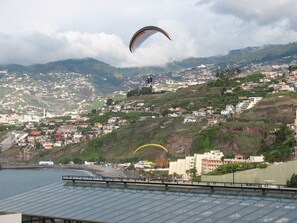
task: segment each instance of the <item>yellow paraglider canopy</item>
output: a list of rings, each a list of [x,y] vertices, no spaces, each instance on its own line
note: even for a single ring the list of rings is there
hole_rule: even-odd
[[[143,148],[152,146],[157,147],[162,149],[166,152],[168,153],[168,149],[165,147],[159,144],[147,144],[143,145],[135,149],[134,153],[135,155],[137,151],[138,152],[140,149],[144,149]]]

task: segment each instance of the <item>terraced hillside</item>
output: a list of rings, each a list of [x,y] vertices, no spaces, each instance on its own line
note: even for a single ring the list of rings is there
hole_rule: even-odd
[[[291,130],[286,127],[287,124],[293,124],[295,117],[295,106],[297,103],[297,92],[285,92],[272,94],[267,91],[268,86],[260,86],[250,91],[245,93],[245,95],[257,96],[265,96],[255,107],[240,114],[235,115],[216,125],[206,127],[208,121],[205,117],[198,122],[185,124],[183,116],[175,118],[161,115],[171,107],[183,106],[185,115],[204,106],[213,106],[216,113],[227,104],[238,102],[238,94],[222,94],[221,88],[215,84],[199,85],[180,90],[174,93],[136,97],[130,100],[142,101],[147,105],[153,106],[155,110],[159,112],[159,116],[148,116],[141,121],[137,119],[132,122],[127,126],[114,131],[111,133],[84,143],[79,145],[68,146],[65,148],[40,153],[34,160],[50,158],[57,162],[64,162],[75,159],[101,161],[99,160],[118,161],[128,161],[142,159],[149,159],[154,160],[158,157],[166,156],[168,158],[173,159],[211,150],[218,149],[222,151],[226,154],[231,152],[241,154],[245,156],[260,154],[266,154],[269,159],[278,161],[290,159],[292,152],[292,145],[294,138]],[[169,153],[165,154],[162,150],[151,148],[135,155],[133,152],[139,146],[148,143],[158,143],[164,145],[169,149]],[[283,134],[285,131],[285,141],[278,141],[279,134]],[[237,87],[230,83],[224,87],[227,89]]]

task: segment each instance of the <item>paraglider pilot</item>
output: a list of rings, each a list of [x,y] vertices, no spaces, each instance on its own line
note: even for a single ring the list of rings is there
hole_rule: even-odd
[[[147,80],[147,84],[153,83],[151,82],[153,81],[151,76],[152,75],[150,75]]]

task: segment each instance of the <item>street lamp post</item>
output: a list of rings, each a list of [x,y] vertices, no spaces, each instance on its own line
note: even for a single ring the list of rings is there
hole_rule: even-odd
[[[235,170],[233,168],[233,186],[235,182]]]

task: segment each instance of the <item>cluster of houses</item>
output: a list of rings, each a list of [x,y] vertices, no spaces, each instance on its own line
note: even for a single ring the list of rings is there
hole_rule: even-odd
[[[204,118],[208,118],[208,126],[210,126],[226,120],[226,118],[234,114],[238,114],[255,106],[258,102],[262,100],[262,97],[239,97],[240,101],[235,105],[230,104],[226,105],[225,109],[220,111],[221,116],[214,113],[214,108],[212,107],[202,108],[197,111],[193,111],[192,114],[186,115],[184,117],[184,123],[191,123],[196,122]],[[271,93],[276,93],[286,91],[296,91],[297,87],[297,71],[294,71],[285,75],[286,82],[283,81],[272,83],[267,87],[273,89]],[[263,83],[267,83],[272,82],[273,79],[283,77],[284,74],[277,71],[268,71],[262,73],[266,76],[261,79],[259,83],[253,82],[244,83],[239,87],[243,90],[251,90],[256,87]],[[167,116],[173,117],[177,117],[181,115],[178,108],[174,110]],[[233,89],[228,89],[223,93],[233,93]]]
[[[83,117],[77,112],[67,112],[62,115],[69,116],[70,120],[64,120],[44,112],[43,116],[23,115],[0,115],[0,124],[8,126],[13,125],[24,126],[23,131],[15,131],[11,133],[0,143],[0,147],[2,152],[13,145],[23,147],[49,149],[55,148],[74,143],[78,143],[98,136],[110,133],[114,130],[120,128],[120,127],[129,125],[129,121],[118,116],[117,117],[117,112],[128,113],[132,111],[140,112],[145,111],[147,112],[152,110],[144,106],[144,103],[140,102],[134,103],[123,103],[107,105],[98,111],[100,116],[109,113],[113,114],[108,118],[106,122],[97,122],[91,123],[87,117]]]
[[[89,100],[100,98],[96,94],[95,88],[86,76],[78,73],[70,72],[63,72],[49,73],[45,74],[41,73],[35,77],[40,80],[32,80],[31,76],[25,73],[21,75],[13,73],[9,73],[6,71],[2,71],[0,83],[4,95],[0,99],[0,110],[7,112],[5,113],[26,114],[32,114],[37,115],[41,113],[44,107],[52,110],[52,112],[61,112],[64,108],[81,106],[81,102],[85,102],[84,105],[88,104]],[[49,77],[50,81],[47,81]]]
[[[30,148],[49,149],[55,148],[63,146],[74,143],[78,143],[101,135],[109,133],[118,128],[124,125],[128,125],[127,120],[114,116],[110,117],[106,123],[95,122],[92,126],[88,121],[88,118],[76,114],[69,120],[63,120],[58,118],[54,119],[46,119],[41,122],[31,122],[27,123],[22,131],[15,131],[8,134],[5,140],[0,143],[0,147],[3,152],[5,150],[13,145]]]

